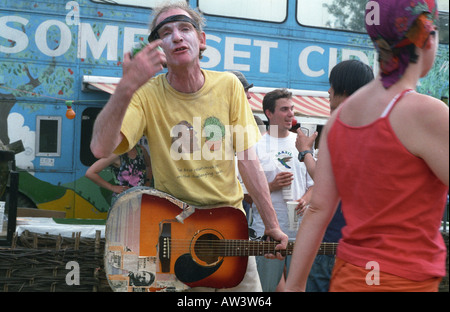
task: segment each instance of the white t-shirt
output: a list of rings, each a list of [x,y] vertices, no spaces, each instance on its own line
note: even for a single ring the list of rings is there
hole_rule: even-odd
[[[275,178],[277,174],[283,171],[289,171],[295,174],[291,186],[293,200],[299,200],[305,193],[314,183],[308,172],[304,163],[299,162],[298,157],[298,151],[295,146],[296,134],[290,132],[288,137],[284,138],[278,138],[265,134],[256,146],[256,151],[266,176],[268,182],[272,182]],[[278,190],[271,193],[272,202],[277,214],[278,219],[281,229],[288,235],[290,239],[295,239],[297,231],[289,230],[289,221],[286,201],[283,197],[282,190]],[[256,208],[253,208],[253,221],[251,226],[256,232],[258,237],[264,235],[264,225],[260,216]]]

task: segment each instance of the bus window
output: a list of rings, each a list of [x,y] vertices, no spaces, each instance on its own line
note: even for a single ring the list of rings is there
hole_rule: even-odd
[[[307,26],[345,30],[357,32],[366,33],[365,24],[365,8],[367,0],[318,0],[314,1],[306,0],[297,0],[297,21],[301,24]],[[449,5],[447,0],[438,0],[439,18],[439,37],[441,44],[449,44]]]
[[[365,33],[365,8],[367,1],[363,0],[317,0],[313,1],[309,0],[297,0],[297,21],[303,25],[308,26],[346,30]]]
[[[122,5],[139,7],[152,8],[156,7],[161,4],[162,4],[166,1],[163,0],[91,0],[91,1],[99,3],[112,4]]]
[[[90,166],[97,160],[91,151],[90,146],[92,135],[94,123],[97,116],[100,112],[101,108],[90,107],[84,110],[82,114],[81,130],[80,151],[80,160],[82,164],[86,166]]]
[[[254,20],[273,22],[280,23],[285,21],[287,17],[287,0],[230,0],[226,1],[220,0],[198,0],[198,6],[200,11],[206,14],[220,16],[231,17]]]
[[[37,116],[36,133],[38,139],[36,141],[36,156],[46,156],[59,157],[61,154],[61,127],[62,117],[58,116]]]
[[[449,21],[448,2],[447,5],[447,10],[446,12],[440,11],[439,14],[439,42],[442,44],[448,44],[449,42]]]
[[[448,0],[437,0],[437,4],[439,11],[439,39],[441,44],[449,44],[449,4]]]

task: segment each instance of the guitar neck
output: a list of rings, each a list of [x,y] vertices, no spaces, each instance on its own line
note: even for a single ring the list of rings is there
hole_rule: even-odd
[[[279,242],[273,241],[257,241],[235,240],[221,240],[217,242],[218,246],[213,247],[211,251],[220,256],[262,256],[271,253],[275,253],[275,249]],[[338,243],[321,243],[320,247],[317,254],[322,255],[335,255]],[[294,248],[294,242],[289,242],[285,250],[276,250],[284,256],[288,255],[292,255]]]

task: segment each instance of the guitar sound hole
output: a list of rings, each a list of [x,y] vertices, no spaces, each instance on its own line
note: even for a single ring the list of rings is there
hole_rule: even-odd
[[[208,265],[214,264],[219,261],[220,255],[221,255],[220,238],[213,234],[208,233],[200,236],[195,242],[194,251],[197,258]]]

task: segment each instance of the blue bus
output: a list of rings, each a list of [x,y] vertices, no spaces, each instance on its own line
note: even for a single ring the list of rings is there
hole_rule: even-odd
[[[164,1],[160,0],[26,0],[3,0],[0,6],[0,140],[3,145],[22,145],[24,150],[16,155],[16,164],[19,169],[19,207],[35,207],[41,209],[65,211],[68,218],[105,219],[110,205],[111,193],[97,186],[84,176],[87,169],[95,160],[89,148],[93,124],[97,115],[113,92],[121,76],[123,56],[136,42],[146,42],[149,32],[148,27],[152,8]],[[365,0],[276,0],[189,0],[189,5],[202,11],[206,17],[207,49],[202,60],[202,68],[220,71],[240,70],[255,87],[251,89],[252,98],[249,102],[255,114],[265,119],[261,105],[264,94],[275,88],[288,88],[294,93],[297,119],[303,126],[316,128],[325,124],[329,115],[328,90],[328,74],[339,61],[356,58],[370,65],[377,71],[377,55],[364,29]],[[435,65],[429,75],[420,82],[419,91],[440,98],[448,97],[449,64],[448,33],[448,2],[439,0],[441,10],[440,45]],[[66,117],[68,105],[77,113],[72,120]],[[112,180],[112,173],[107,169],[101,174],[105,179]]]

